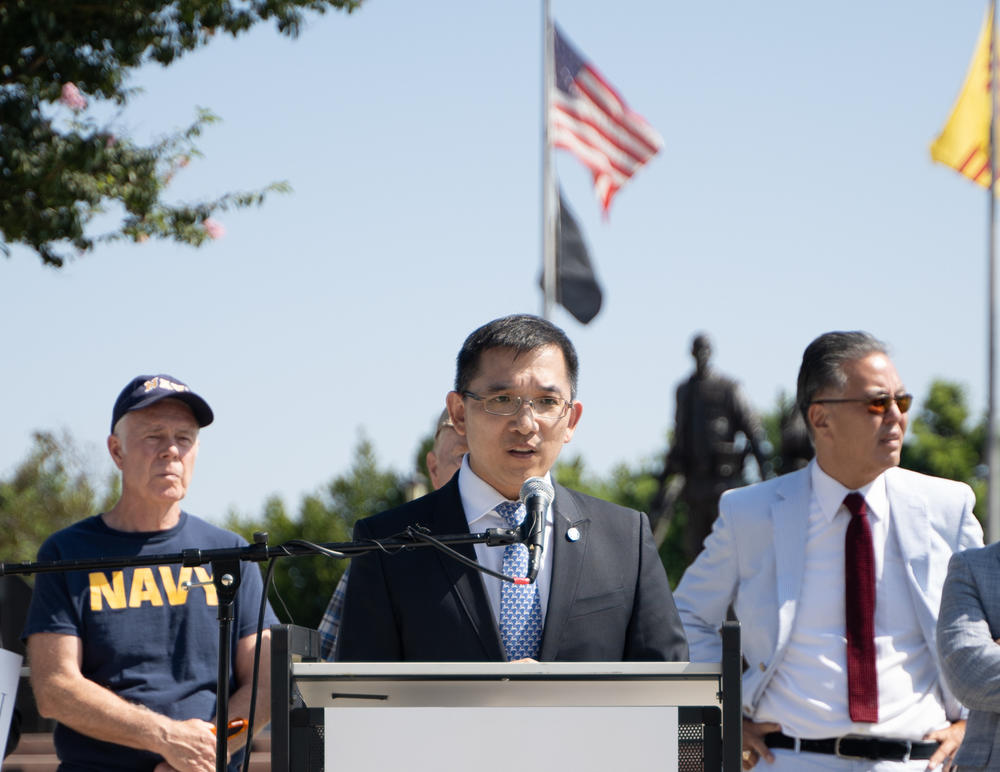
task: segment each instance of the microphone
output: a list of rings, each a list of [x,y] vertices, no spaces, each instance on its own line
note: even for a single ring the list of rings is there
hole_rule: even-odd
[[[540,477],[532,477],[524,482],[520,491],[520,499],[525,504],[526,515],[521,527],[522,540],[528,547],[527,581],[534,582],[537,575],[544,544],[546,512],[554,497],[554,489],[548,481]]]

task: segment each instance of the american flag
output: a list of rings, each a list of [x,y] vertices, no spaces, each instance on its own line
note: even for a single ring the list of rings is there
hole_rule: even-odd
[[[553,89],[550,95],[550,138],[553,146],[570,151],[593,173],[596,195],[606,214],[613,196],[640,167],[656,154],[663,144],[662,138],[645,119],[631,111],[617,92],[564,38],[554,24],[554,68]]]

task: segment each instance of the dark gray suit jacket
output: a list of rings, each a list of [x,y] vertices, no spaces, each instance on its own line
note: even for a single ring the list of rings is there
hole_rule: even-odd
[[[556,485],[553,504],[554,524],[552,543],[546,546],[553,564],[549,597],[539,661],[614,661],[647,660],[687,661],[687,641],[645,515]],[[430,547],[389,555],[377,551],[353,558],[336,658],[343,661],[504,661],[505,657],[498,630],[478,572]],[[415,524],[426,526],[434,536],[469,532],[461,501],[457,475],[440,489],[403,506],[357,522],[354,539],[388,538]],[[472,544],[457,547],[462,554],[476,560]],[[566,531],[572,526],[580,532],[580,539],[569,541]]]
[[[937,640],[944,677],[953,692],[970,711],[964,739],[955,758],[958,770],[1000,770],[1000,646],[996,642],[1000,635],[1000,541],[978,549],[970,549],[952,555],[943,589],[937,629]]]

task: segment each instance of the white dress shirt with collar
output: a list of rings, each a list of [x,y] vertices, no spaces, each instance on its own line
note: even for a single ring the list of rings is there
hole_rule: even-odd
[[[850,490],[823,472],[815,462],[811,464],[811,494],[806,541],[805,565],[799,605],[787,651],[762,697],[753,720],[779,722],[787,735],[803,738],[826,738],[850,733],[920,739],[929,731],[947,726],[935,661],[924,640],[906,583],[906,568],[890,522],[891,513],[883,474],[859,491],[868,504],[874,551],[876,579],[875,635],[879,696],[879,723],[857,723],[850,720],[847,702],[846,649],[844,594],[845,572],[844,548],[849,514],[842,501]]]
[[[462,504],[471,533],[483,532],[491,528],[507,528],[506,522],[493,509],[507,499],[475,474],[470,468],[467,454],[463,460],[459,473],[458,485]],[[553,518],[551,504],[546,512],[544,544],[536,580],[539,590],[543,624],[547,609],[551,576],[550,546],[552,542]],[[484,544],[475,544],[478,563],[500,573],[504,547],[489,547]],[[485,591],[490,603],[494,621],[499,624],[500,597],[502,580],[481,572]],[[551,484],[550,474],[546,474],[545,479]]]

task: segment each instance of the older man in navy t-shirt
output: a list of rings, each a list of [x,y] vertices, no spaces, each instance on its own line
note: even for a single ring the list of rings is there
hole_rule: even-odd
[[[54,736],[62,770],[138,770],[210,772],[215,769],[215,716],[218,653],[217,598],[208,567],[158,564],[121,569],[39,574],[25,631],[34,690],[40,713],[59,722]],[[191,547],[205,550],[244,547],[244,539],[181,511],[180,503],[190,483],[199,444],[199,429],[214,420],[207,402],[171,376],[138,376],[121,392],[114,406],[108,450],[122,473],[122,497],[108,512],[81,521],[49,537],[38,552],[40,561],[176,554]],[[244,570],[235,605],[230,668],[229,716],[249,716],[253,657],[262,584],[259,569]],[[260,727],[268,722],[269,690],[262,687],[256,704]],[[262,656],[267,657],[269,632],[262,633]],[[268,607],[265,625],[277,622]],[[269,672],[266,657],[260,671]],[[234,739],[230,751],[242,743]]]

